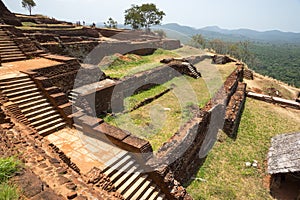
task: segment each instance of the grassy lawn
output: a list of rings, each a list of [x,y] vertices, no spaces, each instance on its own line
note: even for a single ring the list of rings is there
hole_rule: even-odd
[[[161,59],[166,58],[179,57],[179,55],[170,51],[165,50],[161,49],[159,49],[154,52],[154,54],[146,56],[138,56],[131,54],[122,57],[112,58],[114,61],[107,69],[103,69],[104,73],[109,76],[113,78],[122,78],[126,76],[132,75],[136,73],[148,70],[162,65],[160,62]]]
[[[10,184],[8,181],[20,168],[21,166],[21,162],[17,160],[13,157],[8,157],[10,158],[0,158],[0,200],[16,200],[20,198],[19,192],[16,186]]]
[[[155,151],[172,136],[173,136],[180,127],[184,123],[192,116],[191,108],[195,105],[201,108],[205,105],[214,94],[222,85],[227,76],[236,68],[235,63],[231,63],[226,65],[215,65],[211,64],[211,60],[206,60],[196,65],[204,78],[196,79],[186,76],[174,79],[164,84],[132,96],[125,99],[126,111],[130,110],[138,104],[148,98],[154,97],[169,88],[173,88],[172,90],[161,97],[144,106],[137,109],[129,113],[123,114],[118,114],[115,116],[108,116],[103,119],[113,125],[126,130],[137,136],[145,139],[149,141]],[[141,57],[133,55],[127,55],[126,60],[117,58],[111,66],[103,72],[112,77],[119,78],[139,72],[160,65],[159,61],[164,58],[171,57],[176,57],[192,55],[199,55],[202,51],[194,48],[184,47],[178,50],[169,51],[158,49],[153,55]],[[177,52],[181,55],[176,54],[173,52]]]
[[[129,113],[117,115],[113,117],[109,116],[104,118],[105,121],[120,128],[127,130],[133,134],[149,141],[154,149],[154,152],[177,131],[183,123],[185,123],[191,116],[191,110],[192,105],[202,107],[207,103],[210,98],[210,94],[203,79],[192,79],[194,78],[184,76],[172,79],[172,80],[160,86],[157,86],[151,89],[130,97],[125,100],[126,105],[127,103],[127,111],[146,98],[152,97],[159,94],[168,88],[172,87],[173,89],[158,99]]]
[[[247,99],[246,107],[242,118],[238,134],[238,137],[236,141],[227,138],[222,142],[217,142],[213,149],[209,154],[205,163],[199,171],[196,177],[206,180],[204,181],[194,180],[187,188],[188,192],[192,195],[194,199],[206,199],[210,200],[225,199],[253,200],[262,199],[272,199],[268,191],[268,186],[264,178],[266,177],[266,158],[270,143],[270,138],[278,134],[300,131],[300,112],[288,110],[274,105],[250,99]],[[251,162],[257,159],[259,166],[258,168],[247,168],[244,162]]]

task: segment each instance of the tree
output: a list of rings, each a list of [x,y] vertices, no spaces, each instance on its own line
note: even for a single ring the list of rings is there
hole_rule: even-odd
[[[156,30],[153,32],[156,34],[161,38],[166,38],[167,37],[166,32],[160,29]]]
[[[132,5],[132,7],[126,10],[125,11],[125,25],[130,25],[134,29],[139,29],[144,28],[148,31],[150,31],[150,26],[153,25],[159,25],[165,15],[165,13],[157,8],[155,4],[151,3],[149,4],[143,4],[140,6],[136,5]]]
[[[191,41],[191,45],[197,48],[205,48],[206,46],[206,41],[202,35],[200,34],[195,34],[197,35],[193,35]]]
[[[108,28],[117,28],[117,21],[115,21],[110,17],[107,22],[104,22],[105,27]]]
[[[31,16],[32,10],[32,8],[36,6],[36,2],[35,4],[34,0],[22,0],[22,7],[26,8],[29,12]]]
[[[227,47],[225,42],[219,39],[215,39],[210,41],[209,40],[209,44],[210,48],[211,48],[216,51],[216,53],[222,54],[226,54],[227,52]]]

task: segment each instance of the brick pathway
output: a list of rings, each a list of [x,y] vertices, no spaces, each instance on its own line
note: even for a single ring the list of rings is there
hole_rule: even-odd
[[[120,149],[112,144],[108,144],[98,139],[93,138],[83,134],[82,132],[75,129],[66,128],[47,136],[48,140],[62,150],[79,168],[82,173],[85,174],[90,171],[94,166],[102,170],[106,168],[108,162],[124,151]]]

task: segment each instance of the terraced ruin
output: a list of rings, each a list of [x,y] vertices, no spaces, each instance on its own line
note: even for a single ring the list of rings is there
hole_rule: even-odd
[[[106,29],[77,26],[72,24],[41,16],[30,16],[11,13],[0,0],[0,101],[1,105],[0,120],[1,140],[0,153],[6,156],[17,155],[25,162],[28,178],[28,184],[22,184],[22,175],[16,182],[25,190],[24,196],[29,199],[158,199],[192,199],[183,186],[190,182],[205,161],[207,155],[217,139],[219,130],[223,130],[229,138],[236,139],[246,99],[246,84],[243,78],[253,79],[253,73],[246,68],[245,64],[227,56],[217,55],[189,47],[182,47],[177,40],[163,39],[153,34],[146,34],[141,31]],[[299,104],[295,103],[294,108],[299,109]]]

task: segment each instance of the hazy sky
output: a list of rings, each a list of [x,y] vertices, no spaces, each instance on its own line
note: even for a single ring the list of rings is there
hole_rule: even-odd
[[[102,22],[111,17],[119,23],[124,23],[124,11],[132,6],[132,4],[155,3],[159,9],[167,13],[162,23],[177,23],[183,25],[191,26],[197,28],[216,25],[222,28],[234,29],[243,28],[248,28],[262,31],[275,29],[285,31],[300,32],[300,0],[185,0],[181,1],[177,0],[154,0],[150,1],[140,0],[129,1],[119,0],[107,0],[103,1],[97,0],[34,0],[38,4],[33,10],[33,14],[42,14],[59,19],[75,22],[79,20],[89,22]],[[2,0],[12,12],[28,13],[21,5],[21,0]]]

